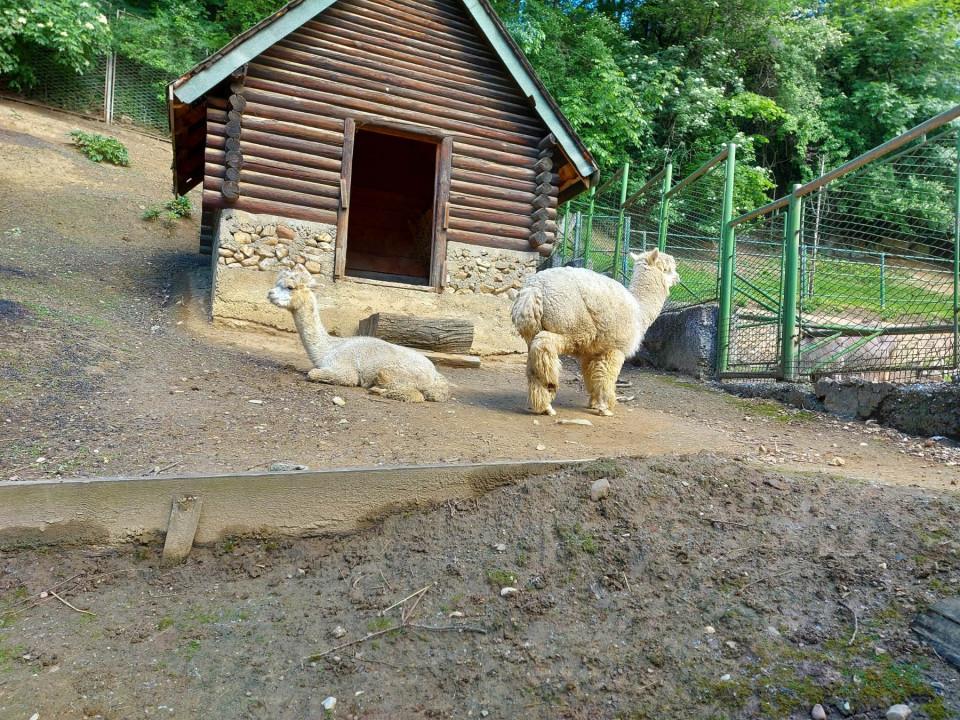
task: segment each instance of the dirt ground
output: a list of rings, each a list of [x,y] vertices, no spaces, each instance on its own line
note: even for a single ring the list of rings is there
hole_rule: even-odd
[[[526,414],[522,358],[490,359],[481,370],[443,370],[457,386],[449,403],[411,405],[305,382],[306,359],[296,340],[212,327],[182,279],[197,268],[197,217],[168,228],[139,219],[144,208],[169,198],[169,145],[126,131],[115,131],[130,150],[131,168],[95,165],[73,150],[65,134],[76,126],[103,132],[98,124],[0,100],[0,479],[224,472],[264,468],[279,460],[321,467],[538,458],[631,457],[587,472],[536,478],[472,502],[393,519],[356,537],[291,543],[233,541],[198,551],[184,568],[162,570],[154,546],[0,554],[0,612],[0,667],[0,718],[171,717],[304,718],[323,717],[322,699],[337,696],[336,717],[505,717],[519,713],[546,718],[808,717],[811,702],[852,704],[854,717],[877,718],[884,703],[910,701],[920,718],[960,717],[959,676],[913,640],[907,628],[914,612],[958,589],[957,446],[726,394],[708,385],[629,366],[623,373],[625,401],[613,419],[590,415],[575,367],[567,367],[557,406],[561,419],[588,418],[593,426],[564,425]],[[409,622],[435,626],[463,623],[486,633],[406,628],[308,662],[306,656],[388,627],[376,611],[429,584]],[[586,496],[591,478],[613,476],[612,498],[595,505]],[[37,593],[60,583],[58,593],[91,616]],[[498,586],[512,575],[520,594],[502,600]],[[329,634],[339,624],[348,632],[338,640]]]
[[[223,542],[214,548],[195,550],[185,566],[163,570],[155,545],[0,555],[0,718],[85,718],[514,718],[807,718],[814,703],[823,703],[831,717],[881,718],[892,703],[909,703],[918,719],[960,718],[960,675],[917,642],[908,624],[931,601],[960,590],[960,503],[957,496],[854,482],[818,474],[789,475],[708,453],[693,456],[601,461],[581,472],[560,472],[494,491],[480,499],[394,517],[354,537],[290,542]],[[591,482],[609,477],[610,497],[591,502]],[[322,701],[336,697],[335,711],[325,716]],[[390,610],[386,609],[425,587],[425,592]],[[502,586],[517,587],[517,595],[501,597]]]

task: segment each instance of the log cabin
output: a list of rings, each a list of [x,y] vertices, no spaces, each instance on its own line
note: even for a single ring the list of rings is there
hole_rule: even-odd
[[[334,334],[354,335],[363,317],[381,311],[470,318],[476,325],[475,351],[483,353],[525,349],[509,324],[509,303],[523,280],[552,251],[557,229],[557,206],[597,183],[598,167],[486,0],[294,0],[175,81],[168,88],[175,193],[183,194],[202,184],[201,253],[213,256],[212,308],[215,321],[291,329],[288,315],[271,307],[264,297],[278,269],[301,262],[316,277],[325,322]]]

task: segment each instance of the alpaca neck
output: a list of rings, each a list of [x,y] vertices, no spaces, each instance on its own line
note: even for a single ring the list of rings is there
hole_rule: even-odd
[[[307,291],[310,298],[292,313],[297,330],[308,356],[315,367],[322,365],[321,360],[324,353],[331,346],[331,338],[325,329],[320,317],[318,305],[315,297],[311,291]]]
[[[663,273],[645,264],[638,263],[635,267],[629,288],[630,292],[639,302],[645,312],[651,311],[654,319],[661,311],[669,295],[669,291]]]

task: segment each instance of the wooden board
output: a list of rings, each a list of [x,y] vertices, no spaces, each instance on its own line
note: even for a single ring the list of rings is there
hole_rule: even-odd
[[[479,369],[481,366],[481,360],[480,356],[444,353],[429,351],[420,351],[436,365],[456,368]]]
[[[359,331],[361,335],[376,337],[401,345],[434,351],[453,353],[467,353],[472,346],[474,335],[474,324],[467,320],[450,318],[422,317],[389,313],[376,313],[359,322]]]

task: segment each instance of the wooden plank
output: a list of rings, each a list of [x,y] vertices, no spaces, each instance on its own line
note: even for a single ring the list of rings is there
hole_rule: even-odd
[[[480,356],[457,354],[453,354],[430,351],[421,352],[436,365],[455,368],[478,369],[481,367],[481,360]]]
[[[450,227],[447,231],[447,240],[466,244],[492,248],[513,250],[523,252],[532,252],[531,248],[527,239],[520,240],[515,238],[494,236],[484,233],[473,232]]]
[[[204,205],[213,208],[234,208],[257,214],[275,215],[291,219],[297,219],[333,225],[337,223],[337,212],[330,210],[325,210],[242,196],[233,204],[227,203],[218,191],[209,190],[205,188],[202,195]]]
[[[300,192],[289,189],[281,189],[269,186],[262,186],[255,182],[239,182],[224,180],[218,177],[204,176],[204,188],[213,190],[219,188],[226,198],[234,200],[239,196],[243,196],[293,205],[301,205],[308,208],[319,208],[333,211],[339,207],[338,198]]]
[[[449,227],[450,193],[452,166],[453,140],[447,136],[441,143],[437,157],[437,173],[434,210],[434,233],[432,253],[430,281],[432,286],[439,289],[445,286],[447,271],[447,232]]]
[[[474,325],[470,321],[456,318],[424,317],[391,313],[375,313],[360,321],[358,334],[380,338],[392,343],[416,348],[449,353],[467,353],[471,349],[474,338]]]
[[[352,178],[352,171],[356,126],[353,118],[347,118],[344,122],[343,156],[340,176],[341,188],[340,206],[338,211],[334,274],[336,279],[345,276],[349,214],[349,201],[350,185]]]
[[[469,219],[458,216],[457,208],[451,208],[451,214],[449,226],[451,230],[459,230],[505,238],[512,238],[524,240],[528,238],[530,234],[529,228],[507,225],[500,223],[493,223]]]

